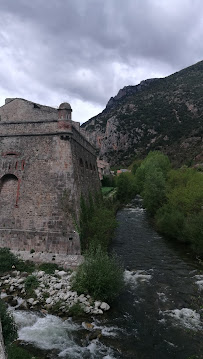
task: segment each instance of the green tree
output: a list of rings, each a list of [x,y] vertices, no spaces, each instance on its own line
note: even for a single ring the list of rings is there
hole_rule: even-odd
[[[201,211],[202,212],[192,214],[188,216],[186,221],[183,234],[185,238],[188,242],[191,242],[191,245],[194,251],[199,254],[203,256],[203,212]]]
[[[203,199],[203,178],[202,174],[193,169],[185,167],[185,166],[178,170],[171,170],[168,174],[166,190],[166,197],[167,203],[157,211],[155,218],[158,230],[169,237],[192,244],[191,245],[193,250],[197,253],[202,254],[203,252],[203,215],[202,211]]]
[[[167,185],[167,194],[168,202],[172,208],[173,207],[180,209],[186,216],[190,213],[199,212],[203,203],[203,190],[202,192],[203,184],[203,177],[201,173],[194,170],[194,169],[183,168],[179,170],[173,170],[169,172],[168,180]]]
[[[117,199],[122,203],[126,203],[131,199],[137,194],[137,190],[135,181],[135,177],[129,172],[125,173],[121,173],[120,176],[119,174],[116,180],[117,192]]]
[[[183,240],[183,236],[182,234],[184,226],[185,221],[185,217],[183,213],[178,209],[170,206],[169,204],[166,204],[158,210],[155,217],[156,225],[158,230],[169,238],[178,239],[182,238]]]
[[[169,171],[170,167],[170,162],[167,156],[158,151],[153,151],[155,152],[149,152],[148,156],[145,159],[137,170],[136,173],[136,183],[138,192],[141,194],[144,189],[145,181],[148,174],[152,172],[152,170],[156,170],[162,173],[163,177],[166,179],[168,171]]]
[[[144,200],[143,202],[144,206],[148,211],[151,215],[154,215],[158,209],[160,207],[164,204],[165,198],[165,194],[166,182],[164,177],[163,172],[160,171],[160,169],[156,169],[156,167],[150,166],[147,172],[145,177],[144,188],[142,194]]]

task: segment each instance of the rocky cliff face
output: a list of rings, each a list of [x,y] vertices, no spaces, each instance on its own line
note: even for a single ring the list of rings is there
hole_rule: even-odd
[[[116,96],[110,99],[104,111],[83,124],[82,127],[87,133],[89,137],[98,150],[99,156],[108,161],[113,165],[118,164],[127,164],[136,156],[144,156],[151,150],[161,150],[170,156],[171,159],[175,164],[180,165],[184,163],[189,164],[203,161],[202,127],[203,113],[203,61],[163,79],[150,79],[143,81],[138,86],[127,86],[120,90]]]

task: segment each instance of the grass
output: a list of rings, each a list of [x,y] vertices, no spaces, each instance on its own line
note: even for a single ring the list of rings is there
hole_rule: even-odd
[[[102,187],[101,191],[102,189],[102,194],[105,196],[109,194],[113,189],[114,191],[114,187]]]

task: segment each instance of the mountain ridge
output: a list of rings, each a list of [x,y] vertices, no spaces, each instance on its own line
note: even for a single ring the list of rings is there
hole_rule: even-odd
[[[161,150],[168,155],[176,165],[203,162],[202,151],[202,131],[203,109],[203,60],[197,63],[164,78],[159,78],[145,80],[137,85],[126,86],[119,91],[117,95],[109,100],[105,109],[99,114],[90,119],[82,125],[92,143],[97,147],[100,158],[107,160],[113,165],[118,164],[127,164],[136,156],[141,157],[145,155],[151,150]]]

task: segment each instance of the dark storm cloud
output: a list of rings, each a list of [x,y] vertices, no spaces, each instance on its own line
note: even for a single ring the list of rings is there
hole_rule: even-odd
[[[49,98],[68,97],[90,102],[101,106],[124,85],[133,84],[148,77],[166,75],[202,59],[203,55],[202,37],[203,33],[203,24],[202,20],[203,4],[201,0],[76,0],[51,0],[47,1],[39,0],[32,1],[22,0],[0,0],[0,28],[1,32],[0,43],[1,50],[0,57],[0,71],[1,85],[8,93],[9,87],[12,93],[18,88],[18,95],[32,92],[45,101]]]

